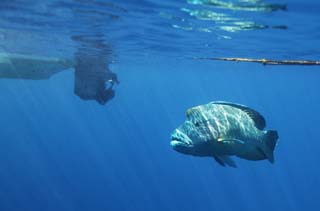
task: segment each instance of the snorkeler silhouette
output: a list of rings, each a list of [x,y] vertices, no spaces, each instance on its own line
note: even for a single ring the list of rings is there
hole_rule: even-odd
[[[99,104],[104,104],[115,96],[115,93],[113,89],[114,84],[118,84],[119,82],[116,74],[111,71],[108,66],[109,62],[109,58],[111,53],[110,47],[106,44],[100,39],[91,39],[87,37],[79,36],[75,36],[71,38],[77,42],[78,42],[80,46],[74,56],[75,62],[75,87],[74,91],[81,99],[88,100],[96,100]]]
[[[97,5],[96,3],[88,0],[71,0],[78,6],[70,8],[62,3],[55,4],[70,10],[70,20],[75,21],[80,24],[70,28],[71,38],[76,47],[75,51],[72,59],[39,56],[22,53],[26,50],[16,51],[17,41],[23,44],[27,43],[31,43],[36,46],[30,46],[30,50],[36,47],[38,43],[41,44],[41,40],[46,40],[49,45],[50,39],[48,41],[46,36],[40,35],[31,31],[2,28],[0,30],[0,78],[22,79],[41,80],[47,79],[59,72],[66,70],[74,69],[75,80],[74,83],[74,93],[84,100],[94,100],[100,104],[105,104],[115,96],[114,85],[119,83],[117,75],[109,69],[109,65],[112,61],[112,57],[113,53],[110,46],[105,40],[105,27],[119,16],[102,13],[98,13],[92,14],[91,7],[81,7],[87,4]],[[103,6],[105,10],[113,10],[122,12],[122,9],[112,4],[99,5],[100,7]],[[29,11],[21,14],[23,16],[30,17]],[[15,52],[20,53],[12,53],[11,48]],[[24,22],[23,25],[29,24]]]
[[[75,65],[75,84],[74,93],[84,100],[94,100],[103,105],[115,96],[115,92],[113,89],[114,84],[118,84],[119,82],[116,74],[109,69],[109,65],[112,59],[112,51],[110,46],[105,41],[105,31],[100,29],[108,23],[107,19],[109,15],[103,14],[98,14],[92,15],[92,9],[84,7],[80,10],[75,8],[72,9],[72,13],[75,19],[82,24],[81,30],[77,29],[73,34],[74,34],[71,38],[77,45],[77,50],[74,55]],[[84,1],[72,0],[76,3],[89,3],[92,1],[86,0]],[[110,9],[114,6],[109,4],[106,8]],[[111,21],[115,16],[111,15]]]
[[[94,100],[103,105],[104,104],[115,96],[115,92],[113,88],[115,84],[119,84],[116,74],[111,71],[108,67],[108,55],[110,55],[110,50],[99,49],[96,53],[92,54],[92,48],[84,48],[83,45],[92,45],[91,41],[89,42],[81,41],[77,39],[83,47],[80,47],[74,55],[74,60],[63,59],[46,57],[32,56],[20,54],[0,53],[0,78],[21,79],[41,80],[48,79],[53,75],[67,69],[74,67],[75,72],[74,93],[84,100]]]
[[[115,92],[113,88],[115,84],[119,84],[116,74],[111,71],[108,67],[108,56],[110,52],[99,49],[98,53],[94,54],[90,53],[89,48],[81,48],[74,54],[74,60],[63,59],[46,57],[32,56],[20,54],[0,53],[0,78],[21,79],[41,80],[48,79],[55,74],[73,67],[75,71],[74,93],[84,100],[95,100],[100,104],[104,104],[115,96]],[[83,42],[82,45],[90,45],[90,42]]]
[[[81,36],[79,35],[71,37],[78,47],[75,53],[73,59],[68,59],[30,55],[0,52],[0,78],[20,79],[39,80],[49,79],[52,75],[71,68],[74,68],[75,73],[74,92],[79,97],[84,100],[94,100],[102,105],[115,97],[114,85],[119,83],[116,74],[109,69],[109,64],[111,61],[112,51],[109,45],[104,42],[104,39],[98,36]],[[6,31],[2,31],[2,33],[13,34],[20,33],[11,29]],[[0,41],[1,45],[5,45],[8,40],[4,39]],[[4,36],[9,39],[11,36]]]

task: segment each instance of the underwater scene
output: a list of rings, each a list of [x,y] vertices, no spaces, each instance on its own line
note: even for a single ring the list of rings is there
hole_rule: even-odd
[[[319,140],[320,106],[320,2],[315,0],[66,0],[1,0],[0,6],[0,211],[236,211],[290,211],[318,210],[320,206],[320,144]]]

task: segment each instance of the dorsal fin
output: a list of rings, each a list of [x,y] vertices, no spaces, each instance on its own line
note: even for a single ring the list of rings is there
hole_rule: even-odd
[[[266,125],[264,117],[258,112],[246,106],[239,104],[232,103],[228,102],[220,101],[217,101],[213,102],[210,103],[214,104],[227,105],[240,109],[248,114],[253,121],[254,121],[255,125],[258,129],[262,130],[264,129]]]

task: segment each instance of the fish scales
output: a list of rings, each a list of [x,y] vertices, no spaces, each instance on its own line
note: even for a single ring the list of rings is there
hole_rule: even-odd
[[[211,156],[222,166],[228,165],[235,168],[235,162],[228,156],[237,156],[244,159],[251,160],[259,160],[268,159],[272,164],[274,161],[273,152],[277,142],[278,136],[277,131],[272,130],[264,131],[265,123],[264,117],[256,111],[243,105],[226,102],[217,101],[187,109],[186,116],[186,121],[175,130],[172,134],[170,143],[174,150],[184,154],[203,157],[207,156]]]

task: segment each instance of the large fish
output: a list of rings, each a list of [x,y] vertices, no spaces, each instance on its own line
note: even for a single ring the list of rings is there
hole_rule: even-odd
[[[236,167],[235,163],[229,156],[237,156],[244,159],[251,160],[262,160],[267,159],[274,164],[274,157],[273,152],[277,142],[278,136],[277,131],[271,130],[263,130],[266,126],[264,117],[256,111],[243,105],[226,102],[222,102],[218,101],[207,104],[194,107],[187,110],[186,115],[186,121],[172,133],[170,143],[174,150],[186,154],[204,157],[204,156],[213,157],[219,164],[223,166],[227,165],[232,167]]]

